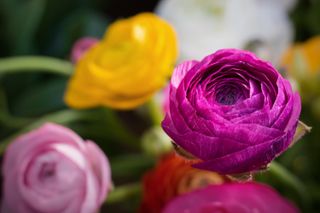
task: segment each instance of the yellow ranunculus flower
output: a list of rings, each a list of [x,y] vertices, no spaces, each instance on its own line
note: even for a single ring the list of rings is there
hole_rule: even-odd
[[[98,106],[105,106],[118,109],[129,109],[134,108],[144,103],[159,89],[163,86],[172,73],[177,57],[177,42],[175,32],[171,26],[159,17],[151,13],[142,13],[130,18],[117,21],[110,26],[103,39],[92,47],[80,60],[77,64],[75,72],[68,85],[65,97],[65,101],[70,107],[79,108],[86,108]]]
[[[313,103],[314,98],[320,98],[320,36],[317,36],[310,39],[303,43],[296,44],[289,49],[283,57],[282,64],[285,69],[287,73],[289,78],[293,81],[298,88],[302,96],[303,101],[306,102],[312,101]]]

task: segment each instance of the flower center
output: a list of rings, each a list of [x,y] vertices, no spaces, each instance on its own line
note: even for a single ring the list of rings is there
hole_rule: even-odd
[[[225,105],[232,105],[236,103],[237,103],[237,101],[243,98],[243,94],[236,88],[231,86],[229,87],[224,87],[220,89],[219,90],[216,94],[215,96],[215,100],[219,103]]]
[[[47,162],[45,163],[43,163],[39,172],[39,179],[43,181],[53,178],[55,175],[56,164],[51,162],[52,163]]]

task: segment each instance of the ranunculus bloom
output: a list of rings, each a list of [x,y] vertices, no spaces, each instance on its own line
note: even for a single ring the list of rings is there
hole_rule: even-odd
[[[191,163],[173,153],[170,153],[162,158],[158,163],[154,169],[146,174],[143,179],[143,197],[141,206],[140,211],[142,213],[160,213],[168,202],[175,197],[197,189],[202,188],[210,184],[220,184],[228,180],[224,177],[217,174],[217,173],[201,170],[196,169],[191,167]]]
[[[164,213],[191,212],[189,213],[212,213],[216,212],[231,213],[251,213],[255,212],[264,213],[298,213],[299,211],[294,205],[278,194],[278,193],[268,186],[256,183],[230,183],[232,184],[215,185],[186,194],[178,197],[168,204],[163,212]]]
[[[180,147],[204,162],[193,165],[198,168],[210,170],[225,174],[234,174],[253,171],[264,168],[277,156],[286,150],[292,141],[297,125],[301,109],[300,95],[292,90],[290,83],[286,80],[268,63],[259,59],[249,52],[233,49],[224,49],[208,56],[201,61],[188,61],[176,67],[171,79],[170,94],[170,107],[162,124],[163,129],[173,140]]]
[[[320,102],[320,40],[320,36],[316,36],[303,43],[299,43],[288,49],[286,53],[283,58],[282,64],[284,68],[291,80],[293,80],[301,93],[304,101],[309,102],[314,102],[316,97]]]
[[[134,108],[144,103],[159,89],[164,86],[168,77],[171,75],[177,56],[177,43],[175,33],[172,27],[166,22],[152,13],[143,13],[131,18],[117,21],[109,27],[104,38],[90,49],[77,64],[75,72],[68,85],[65,97],[65,101],[70,107],[77,108],[86,108],[98,106],[105,106],[118,109],[129,109]]]
[[[177,32],[180,44],[180,59],[185,60],[195,59],[200,60],[205,56],[221,48],[230,48],[249,49],[265,59],[270,60],[273,64],[278,65],[281,56],[290,44],[293,37],[293,29],[288,16],[288,11],[294,4],[296,0],[200,0],[161,0],[156,10],[159,15],[171,23],[175,28]]]
[[[73,63],[77,63],[90,48],[99,41],[97,38],[89,37],[83,37],[76,41],[73,46],[71,52],[71,60]]]
[[[107,194],[111,187],[111,178],[109,162],[101,150],[92,141],[84,141],[76,134],[72,131],[64,127],[53,124],[46,124],[41,127],[17,138],[7,149],[5,153],[2,171],[4,179],[3,186],[3,200],[1,206],[3,213],[41,213],[48,212],[71,213],[96,213],[103,202],[105,201]]]

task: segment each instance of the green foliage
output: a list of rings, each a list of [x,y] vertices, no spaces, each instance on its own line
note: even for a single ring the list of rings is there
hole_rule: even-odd
[[[292,11],[291,16],[296,32],[296,40],[298,41],[302,41],[307,39],[312,36],[319,34],[320,34],[320,1],[318,0],[299,0],[294,10]]]

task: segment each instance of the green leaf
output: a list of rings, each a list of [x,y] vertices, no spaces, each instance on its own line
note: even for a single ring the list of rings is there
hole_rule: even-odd
[[[10,49],[12,50],[12,54],[24,54],[28,53],[33,52],[34,48],[33,43],[34,45],[33,39],[37,29],[45,10],[46,0],[30,0],[26,1],[18,0],[3,0],[1,6],[5,21],[5,31],[7,39],[9,43]]]
[[[49,50],[51,55],[59,56],[64,57],[69,57],[70,51],[72,47],[74,42],[78,39],[85,36],[90,36],[98,38],[102,36],[105,31],[107,24],[108,26],[108,21],[103,15],[99,14],[95,11],[88,9],[77,9],[71,13],[66,16],[55,29],[52,35],[51,42],[44,42],[44,44],[48,46],[44,48]]]
[[[40,82],[32,87],[26,89],[25,92],[21,93],[18,98],[13,105],[12,108],[13,113],[16,114],[26,116],[37,116],[63,108],[65,105],[63,101],[63,96],[65,88],[66,83],[66,79],[62,79],[58,78],[58,79],[47,81],[40,83]]]
[[[307,125],[301,121],[300,122],[299,120],[298,125],[296,129],[296,132],[295,132],[293,140],[290,145],[291,146],[293,145],[298,141],[307,133],[311,132],[312,127],[311,127]]]

